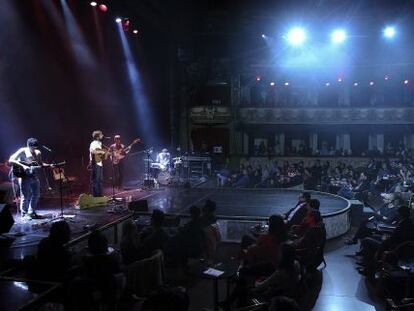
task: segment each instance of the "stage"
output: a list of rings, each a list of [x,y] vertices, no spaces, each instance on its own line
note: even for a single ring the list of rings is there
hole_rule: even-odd
[[[252,225],[266,221],[271,214],[284,214],[296,204],[301,190],[278,189],[204,188],[193,188],[189,189],[177,188],[164,188],[142,192],[124,192],[119,194],[120,197],[132,196],[134,200],[144,199],[148,201],[149,213],[154,209],[159,209],[169,214],[187,217],[189,208],[193,205],[202,206],[207,199],[215,201],[217,205],[216,213],[220,223],[223,238],[228,241],[239,241],[240,234],[247,233]],[[320,208],[327,230],[327,238],[333,238],[342,235],[350,229],[350,202],[339,196],[327,193],[315,191],[309,191],[313,197],[321,202]]]
[[[148,200],[149,211],[140,213],[138,220],[147,224],[152,210],[159,209],[170,215],[179,215],[182,219],[182,223],[188,219],[188,209],[193,205],[202,206],[207,199],[215,201],[217,205],[217,214],[223,241],[234,242],[239,242],[242,236],[248,233],[253,226],[265,222],[271,214],[284,214],[296,204],[300,190],[278,189],[245,189],[223,188],[197,188],[167,187],[150,190],[135,189],[117,193],[116,197],[124,201],[114,210],[114,205],[101,206],[83,210],[74,209],[74,198],[66,198],[64,202],[64,216],[69,223],[72,231],[71,246],[77,248],[76,244],[84,245],[91,228],[105,230],[111,243],[116,244],[120,235],[122,222],[134,216],[128,209],[126,200]],[[39,214],[43,215],[45,219],[26,221],[22,221],[16,211],[12,211],[15,222],[9,234],[15,238],[12,244],[7,248],[1,247],[2,258],[15,259],[21,259],[26,255],[35,254],[37,245],[41,239],[47,236],[51,223],[59,219],[60,211],[59,199],[48,198],[41,201],[38,210]],[[350,210],[350,204],[348,200],[338,196],[322,192],[310,191],[313,198],[320,200],[321,204],[320,208],[327,230],[327,238],[333,238],[341,235],[349,230],[350,226],[349,214]]]

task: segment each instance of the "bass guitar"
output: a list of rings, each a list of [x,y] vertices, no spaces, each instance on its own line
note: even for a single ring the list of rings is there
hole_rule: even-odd
[[[138,139],[133,140],[133,142],[128,146],[124,148],[118,149],[114,149],[111,154],[111,159],[112,163],[116,165],[117,164],[123,159],[126,157],[127,153],[135,144],[140,143],[141,143],[141,139],[137,138]]]

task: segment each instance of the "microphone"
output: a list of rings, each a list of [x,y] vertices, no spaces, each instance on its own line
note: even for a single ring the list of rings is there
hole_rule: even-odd
[[[42,145],[42,149],[43,148],[49,152],[52,152],[52,149],[44,145]]]

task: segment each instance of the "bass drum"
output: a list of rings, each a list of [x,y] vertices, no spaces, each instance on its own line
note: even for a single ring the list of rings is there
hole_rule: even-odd
[[[171,174],[167,171],[160,171],[157,177],[157,182],[161,185],[168,185],[171,181]]]

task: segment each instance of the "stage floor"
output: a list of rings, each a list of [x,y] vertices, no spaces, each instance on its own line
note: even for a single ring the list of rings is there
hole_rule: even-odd
[[[147,199],[150,211],[154,209],[160,209],[167,213],[184,215],[188,214],[188,209],[193,205],[202,206],[207,199],[215,201],[217,205],[216,215],[220,217],[236,217],[257,218],[268,217],[273,214],[281,214],[285,213],[297,203],[300,190],[278,189],[245,189],[223,188],[213,188],[209,189],[201,188],[187,189],[167,188],[162,190],[154,190],[148,193],[146,192],[141,195],[134,196],[134,199]],[[349,204],[347,200],[341,197],[327,193],[310,191],[313,198],[320,200],[321,204],[320,210],[323,216],[339,212],[347,208]]]

